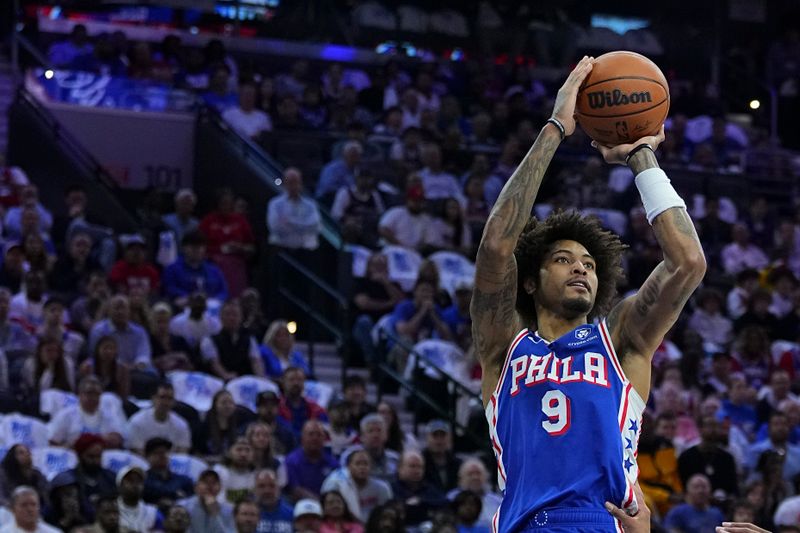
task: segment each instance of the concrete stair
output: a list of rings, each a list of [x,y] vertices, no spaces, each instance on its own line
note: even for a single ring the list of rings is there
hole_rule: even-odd
[[[341,394],[342,362],[336,351],[335,344],[315,343],[313,347],[313,368],[317,379],[333,386],[337,394]],[[398,414],[399,421],[403,432],[417,434],[414,430],[413,419],[413,414],[407,411],[405,407],[405,400],[400,394],[385,394],[380,399],[392,405]],[[371,381],[369,369],[353,367],[347,370],[347,374],[359,374],[367,381],[367,401],[374,404],[378,404],[378,394],[377,385]],[[309,345],[299,341],[295,346],[309,358]]]

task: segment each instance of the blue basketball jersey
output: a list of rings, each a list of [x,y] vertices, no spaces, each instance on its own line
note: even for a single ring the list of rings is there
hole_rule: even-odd
[[[638,507],[632,490],[638,475],[636,459],[644,403],[625,376],[613,347],[604,321],[598,325],[586,324],[551,342],[526,329],[521,331],[511,343],[496,387],[486,407],[492,445],[497,459],[499,485],[505,497],[493,520],[493,531],[507,533],[523,530],[527,525],[542,526],[548,510],[565,509],[605,510],[604,501],[610,501],[633,514]],[[607,513],[608,527],[596,531],[623,531],[618,522]]]

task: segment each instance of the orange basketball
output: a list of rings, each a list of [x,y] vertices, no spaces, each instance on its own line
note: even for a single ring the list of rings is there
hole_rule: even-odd
[[[642,137],[656,134],[667,117],[670,101],[667,81],[657,65],[642,55],[627,51],[615,51],[597,57],[592,70],[579,91],[576,106],[576,118],[586,133],[599,143],[610,145],[630,143]]]

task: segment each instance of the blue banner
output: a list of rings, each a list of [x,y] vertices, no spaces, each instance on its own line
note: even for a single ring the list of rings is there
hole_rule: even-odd
[[[190,91],[175,89],[163,83],[88,72],[38,69],[34,72],[36,78],[52,101],[94,107],[102,107],[142,111],[163,112],[168,111],[183,112],[190,111],[194,107],[196,96]]]

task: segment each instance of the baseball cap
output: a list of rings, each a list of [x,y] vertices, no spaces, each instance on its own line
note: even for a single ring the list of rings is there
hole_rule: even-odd
[[[14,248],[18,248],[23,249],[22,245],[19,241],[13,240],[6,242],[3,247],[3,253],[5,256],[8,252]]]
[[[274,391],[270,390],[266,390],[258,394],[256,401],[256,405],[260,405],[267,402],[279,402],[279,397]]]
[[[322,509],[320,503],[311,499],[301,499],[295,504],[294,511],[294,518],[296,519],[305,515],[313,515],[322,517]]]
[[[440,431],[450,433],[450,425],[446,421],[438,419],[440,420],[433,420],[429,422],[426,429],[428,433],[432,433]]]
[[[146,242],[143,236],[139,234],[129,234],[120,236],[120,241],[123,245],[125,247],[138,244],[139,245],[145,246]]]
[[[99,444],[103,447],[105,447],[105,441],[102,436],[98,435],[99,434],[84,433],[77,439],[73,445],[74,450],[79,456],[95,444]]]
[[[137,472],[141,475],[144,480],[145,476],[145,473],[143,469],[137,466],[129,465],[119,470],[117,474],[116,481],[117,485],[119,486],[124,478],[129,474],[133,472]]]
[[[418,186],[412,186],[407,190],[406,195],[407,199],[420,200],[424,199],[424,191],[422,187]]]

